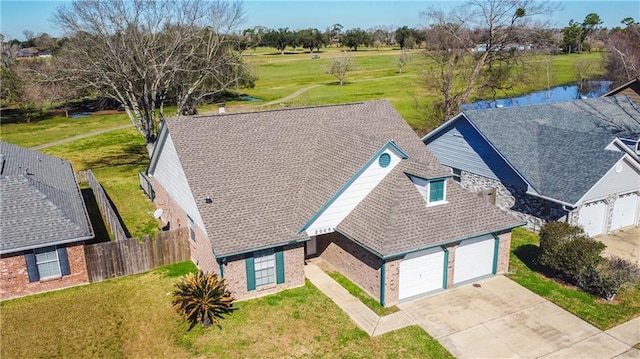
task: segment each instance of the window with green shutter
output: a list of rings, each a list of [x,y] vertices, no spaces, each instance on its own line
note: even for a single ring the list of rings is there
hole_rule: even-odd
[[[446,201],[445,188],[445,180],[441,179],[441,180],[430,181],[428,185],[429,189],[428,188],[429,198],[428,204],[434,204]]]
[[[258,287],[274,283],[281,284],[285,282],[284,255],[282,248],[277,248],[274,252],[274,248],[254,252],[251,256],[245,258],[247,281],[247,291],[255,290]]]

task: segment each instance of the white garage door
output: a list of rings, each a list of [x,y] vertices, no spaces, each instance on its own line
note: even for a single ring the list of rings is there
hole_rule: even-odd
[[[620,197],[615,201],[613,209],[613,215],[611,225],[611,230],[616,230],[624,227],[631,226],[635,224],[635,219],[637,214],[638,200],[638,196],[634,193],[635,194],[630,194]]]
[[[408,254],[400,263],[399,296],[400,300],[408,298],[443,288],[445,261],[445,252],[438,247],[422,251]]]
[[[603,202],[594,202],[592,203],[588,203],[580,209],[578,223],[583,227],[586,234],[590,236],[598,235],[604,233],[604,227],[606,211],[606,204]]]
[[[454,280],[454,284],[460,283],[484,276],[493,274],[494,261],[495,255],[495,238],[491,235],[485,235],[460,242],[462,243],[455,249]]]

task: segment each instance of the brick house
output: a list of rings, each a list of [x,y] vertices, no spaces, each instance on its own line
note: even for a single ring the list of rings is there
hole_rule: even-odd
[[[67,161],[3,142],[0,143],[0,299],[7,299],[76,285],[89,282],[84,251],[84,241],[94,237],[84,201],[70,163]]]
[[[452,180],[450,171],[440,164],[387,101],[340,105],[285,109],[246,113],[173,118],[164,121],[152,154],[148,173],[154,186],[156,206],[162,210],[162,220],[171,227],[188,226],[191,230],[192,261],[203,270],[217,273],[225,278],[234,296],[240,299],[251,298],[303,285],[305,258],[321,256],[384,305],[391,304],[507,271],[511,229],[522,223],[464,190]]]
[[[548,221],[560,220],[583,226],[587,234],[594,236],[629,226],[640,224],[640,107],[629,96],[616,96],[507,108],[464,111],[425,136],[422,140],[441,163],[451,168],[455,178],[463,187],[486,196],[497,206],[527,221],[529,227],[536,230]]]

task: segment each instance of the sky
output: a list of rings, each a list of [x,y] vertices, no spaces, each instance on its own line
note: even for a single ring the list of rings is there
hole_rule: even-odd
[[[316,28],[322,30],[333,24],[339,23],[346,29],[359,27],[365,29],[380,25],[419,27],[425,23],[419,14],[432,6],[445,10],[462,3],[458,1],[432,0],[412,1],[354,0],[350,1],[332,0],[292,0],[284,1],[262,0],[244,0],[243,5],[246,16],[246,21],[241,28],[249,28],[260,25],[269,28],[289,27],[291,29]],[[4,34],[6,39],[16,38],[24,41],[23,30],[31,30],[36,34],[44,32],[56,37],[63,35],[62,31],[53,24],[50,19],[55,10],[70,0],[35,1],[31,0],[0,0],[0,31]],[[620,21],[626,17],[633,17],[636,21],[640,21],[640,0],[603,0],[597,1],[565,0],[556,2],[562,7],[550,20],[550,25],[554,27],[565,27],[571,19],[580,22],[590,13],[597,13],[603,21],[603,26],[609,28],[621,26]]]

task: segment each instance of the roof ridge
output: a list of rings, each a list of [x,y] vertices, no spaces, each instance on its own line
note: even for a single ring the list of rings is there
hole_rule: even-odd
[[[319,105],[312,105],[295,107],[285,107],[269,109],[261,110],[247,111],[231,113],[201,115],[187,116],[176,116],[171,118],[179,118],[183,117],[196,118],[225,117],[231,117],[235,115],[248,114],[258,113],[281,112],[299,110],[322,108],[333,107],[348,107],[356,105],[360,105],[368,103],[383,102],[388,100],[375,100],[373,101],[368,101],[350,102],[333,104]]]

